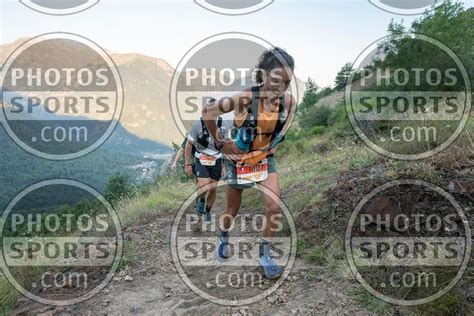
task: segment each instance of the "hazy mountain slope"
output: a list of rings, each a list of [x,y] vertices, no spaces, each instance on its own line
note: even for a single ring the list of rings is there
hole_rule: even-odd
[[[173,68],[164,60],[139,54],[122,54],[110,53],[111,57],[118,67],[123,82],[125,99],[123,110],[120,122],[127,131],[141,138],[170,145],[172,141],[180,140],[181,136],[173,120],[169,105],[169,97],[168,93],[173,72]],[[11,53],[19,46],[29,39],[23,37],[12,43],[0,45],[0,63],[3,64]],[[70,46],[62,49],[72,50],[75,47]]]
[[[120,119],[121,125],[129,132],[141,138],[170,145],[173,142],[179,142],[182,137],[174,121],[170,106],[169,97],[169,91],[174,69],[165,60],[136,53],[124,54],[115,53],[108,51],[119,70],[123,83],[125,100],[122,115]],[[28,39],[22,38],[12,43],[0,45],[0,63],[3,63],[16,48]],[[298,91],[292,91],[295,96],[298,95],[298,100],[301,101],[304,91],[305,82],[297,78]],[[226,88],[226,90],[233,91],[233,88]]]
[[[113,54],[112,57],[119,68],[124,86],[125,103],[122,115],[120,121],[124,128],[139,137],[168,144],[181,138],[180,134],[173,119],[169,103],[169,95],[168,93],[173,73],[172,67],[164,61],[160,59],[137,54],[129,54],[125,55]]]

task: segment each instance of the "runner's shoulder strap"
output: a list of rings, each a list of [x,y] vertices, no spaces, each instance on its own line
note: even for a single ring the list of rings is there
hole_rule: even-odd
[[[252,96],[252,98],[250,106],[247,111],[247,116],[244,124],[247,125],[244,127],[256,127],[258,124],[259,109],[260,93],[260,88],[259,86],[255,86],[251,88]]]
[[[259,110],[260,94],[260,86],[255,86],[251,88],[252,94],[252,103],[248,109],[248,113],[247,117],[243,126],[247,128],[250,127],[257,127],[258,125]],[[288,117],[286,110],[285,112],[286,106],[286,101],[284,95],[280,99],[278,112],[279,112],[278,120],[275,129],[273,133],[272,138],[273,139],[282,131],[286,121]]]
[[[213,139],[212,135],[210,135],[210,133],[203,119],[201,117],[200,122],[201,120],[202,130],[202,136],[196,140],[198,141],[197,142],[204,147],[207,148],[209,144],[208,139],[211,138]],[[221,128],[223,124],[223,120],[219,115],[217,123],[218,129],[222,129]]]
[[[209,132],[205,123],[203,119],[204,118],[200,118],[201,122],[203,134],[209,135]],[[218,117],[217,125],[218,129],[222,128],[223,122],[223,120],[221,116]]]
[[[272,136],[272,140],[281,133],[288,118],[289,113],[286,110],[286,100],[285,96],[280,97],[279,108],[279,114],[278,119],[274,132]]]

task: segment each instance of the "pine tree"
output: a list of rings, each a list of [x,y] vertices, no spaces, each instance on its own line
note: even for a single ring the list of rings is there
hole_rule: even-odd
[[[353,67],[351,63],[346,63],[341,69],[336,76],[335,81],[335,88],[336,90],[340,90],[344,89],[353,72]]]
[[[305,90],[302,102],[299,107],[300,107],[300,111],[304,112],[306,110],[317,103],[318,99],[318,97],[317,93],[318,87],[314,81],[310,78],[308,78],[308,80],[305,85]]]

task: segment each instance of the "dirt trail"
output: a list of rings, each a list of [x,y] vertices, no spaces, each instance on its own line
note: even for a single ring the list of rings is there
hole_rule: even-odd
[[[159,212],[146,220],[147,225],[127,227],[124,233],[125,238],[133,244],[134,262],[129,268],[117,274],[112,282],[98,295],[88,301],[73,306],[62,308],[44,306],[24,299],[19,300],[15,309],[16,314],[73,315],[171,315],[336,315],[366,315],[370,314],[347,296],[358,285],[353,282],[338,280],[330,268],[307,263],[298,257],[290,275],[278,290],[266,298],[254,304],[241,307],[229,307],[218,305],[203,299],[186,286],[179,276],[173,264],[170,248],[170,232],[175,214]],[[343,232],[346,222],[346,213],[354,208],[356,203],[371,190],[391,179],[382,163],[356,171],[349,171],[339,176],[336,187],[326,193],[327,202],[333,208],[332,224],[336,231]],[[433,164],[434,170],[443,177],[442,183],[468,211],[472,211],[474,191],[472,185],[473,166],[474,156],[453,151],[445,156],[440,155]],[[319,206],[314,205],[298,212],[295,218],[298,230],[314,234],[313,239],[318,240],[324,237],[324,222],[313,210]],[[194,271],[193,275],[204,284],[208,281],[206,277],[208,267]],[[230,300],[238,290],[229,287],[217,290]],[[408,169],[403,173],[399,174],[399,178],[416,178],[416,169]],[[473,288],[468,282],[464,285],[467,299],[472,298]],[[210,232],[195,231],[186,236],[213,236]],[[283,195],[283,199],[289,193],[303,188],[295,187],[287,190]],[[272,282],[266,281],[261,291],[271,286]],[[245,236],[243,232],[238,232],[235,237]],[[224,207],[216,207],[219,214]],[[224,201],[223,197],[219,196],[217,201]],[[468,216],[471,223],[474,217]],[[250,270],[259,268],[251,266]],[[240,214],[246,213],[244,208]],[[186,211],[194,213],[192,209]]]
[[[186,286],[179,276],[173,264],[170,249],[170,233],[175,214],[161,215],[158,220],[150,220],[149,224],[141,226],[127,227],[124,233],[125,239],[134,242],[138,263],[117,274],[111,282],[100,294],[85,302],[70,307],[51,307],[35,303],[23,298],[18,301],[14,314],[19,315],[43,314],[48,315],[130,315],[134,314],[155,315],[159,314],[168,315],[262,315],[306,315],[310,314],[357,315],[368,315],[369,313],[359,306],[346,295],[353,285],[336,280],[327,269],[306,263],[301,259],[297,259],[288,278],[279,289],[266,298],[254,304],[241,307],[230,307],[218,305],[203,299]],[[236,292],[234,288],[223,288],[220,293],[231,299]],[[256,291],[266,291],[274,282],[265,281],[264,286]],[[198,275],[202,275],[202,282],[206,282],[206,271],[195,271]],[[256,266],[249,269],[258,269]]]

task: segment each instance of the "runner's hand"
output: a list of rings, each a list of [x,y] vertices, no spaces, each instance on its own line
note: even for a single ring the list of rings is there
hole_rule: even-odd
[[[192,169],[191,165],[186,165],[185,168],[185,172],[188,177],[192,177]]]
[[[176,163],[173,163],[171,167],[172,172],[175,173],[176,173],[177,166]]]
[[[239,156],[245,153],[238,149],[234,141],[226,141],[223,145],[222,149],[221,150],[222,154],[229,160],[236,161],[240,160]]]

